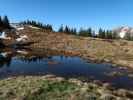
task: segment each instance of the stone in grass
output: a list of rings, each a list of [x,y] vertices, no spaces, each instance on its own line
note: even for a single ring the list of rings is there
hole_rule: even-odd
[[[43,76],[44,79],[55,78],[57,77],[54,75],[52,75],[48,74],[48,75]]]
[[[103,83],[103,88],[107,89],[105,88],[111,88],[111,85],[108,83]]]
[[[93,93],[88,93],[90,94],[85,95],[85,100],[97,100],[98,98],[98,96],[97,95]]]
[[[103,83],[99,80],[94,80],[93,83],[98,85],[101,86],[102,86]]]
[[[80,86],[83,85],[82,81],[75,79],[72,78],[68,80],[68,82],[73,83],[74,83]]]
[[[116,100],[131,100],[126,98],[120,97],[116,97]]]
[[[100,98],[100,100],[116,100],[115,96],[111,94],[107,93],[103,93]]]
[[[120,96],[126,97],[127,91],[124,89],[118,89],[120,90],[116,91],[117,93],[116,94]]]
[[[61,82],[65,80],[63,77],[56,77],[56,81]]]
[[[133,78],[133,74],[129,74],[128,76],[129,78]]]

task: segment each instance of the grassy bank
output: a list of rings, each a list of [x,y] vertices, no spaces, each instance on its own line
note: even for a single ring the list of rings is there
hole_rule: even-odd
[[[108,84],[99,85],[95,83],[90,82],[86,83],[76,79],[65,79],[60,77],[56,77],[52,75],[47,75],[43,76],[25,76],[13,77],[1,80],[0,81],[0,100],[130,100],[132,97],[133,99],[133,93],[129,91],[121,89],[117,90],[112,89]],[[128,99],[129,97],[130,99]]]
[[[19,33],[24,34],[26,34],[31,39],[29,40],[35,43],[31,45],[31,48],[47,48],[55,50],[69,51],[70,52],[73,54],[77,54],[83,58],[88,59],[99,61],[104,61],[109,62],[114,64],[119,65],[125,66],[133,68],[133,51],[132,46],[133,48],[133,43],[132,41],[120,40],[114,40],[104,39],[85,37],[77,36],[64,34],[64,33],[46,32],[44,30],[38,29],[25,28],[25,30],[23,30]]]

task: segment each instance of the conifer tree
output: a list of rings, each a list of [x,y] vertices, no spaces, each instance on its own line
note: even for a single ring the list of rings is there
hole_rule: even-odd
[[[98,34],[99,39],[100,38],[103,38],[103,32],[102,28],[100,28]]]
[[[79,32],[79,35],[82,36],[88,37],[92,37],[92,29],[91,28],[85,29],[81,28]]]
[[[92,29],[90,28],[88,28],[87,32],[88,30],[88,36],[90,36],[91,38],[92,34]]]
[[[3,20],[4,28],[10,28],[10,23],[7,16],[4,16]]]
[[[68,26],[66,26],[64,30],[65,33],[70,33],[70,30]]]
[[[62,24],[58,31],[59,32],[64,32],[63,27],[63,26]]]

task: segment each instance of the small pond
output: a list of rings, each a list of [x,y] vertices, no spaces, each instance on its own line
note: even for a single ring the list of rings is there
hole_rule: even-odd
[[[129,74],[133,75],[133,73],[131,70],[125,69],[118,67],[113,67],[111,64],[103,63],[100,64],[87,61],[84,60],[79,57],[73,56],[69,56],[61,54],[51,50],[27,50],[24,49],[20,50],[16,50],[6,49],[0,51],[0,77],[3,78],[8,76],[17,75],[34,75],[53,74],[59,76],[66,77],[64,78],[69,78],[73,77],[80,78],[95,80],[99,80],[103,82],[107,82],[112,84],[114,87],[119,88],[133,89],[133,77],[129,77]]]

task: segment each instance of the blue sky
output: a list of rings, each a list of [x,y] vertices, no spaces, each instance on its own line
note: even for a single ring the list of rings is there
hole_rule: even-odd
[[[44,23],[48,23],[53,25],[56,30],[61,24],[72,26],[78,28],[82,27],[86,28],[87,27],[91,27],[95,29],[97,29],[101,27],[104,28],[108,28],[110,29],[123,25],[133,26],[133,0],[1,0],[0,3],[0,15],[8,15],[12,22],[16,22],[25,20],[26,19],[31,19],[43,22]]]

